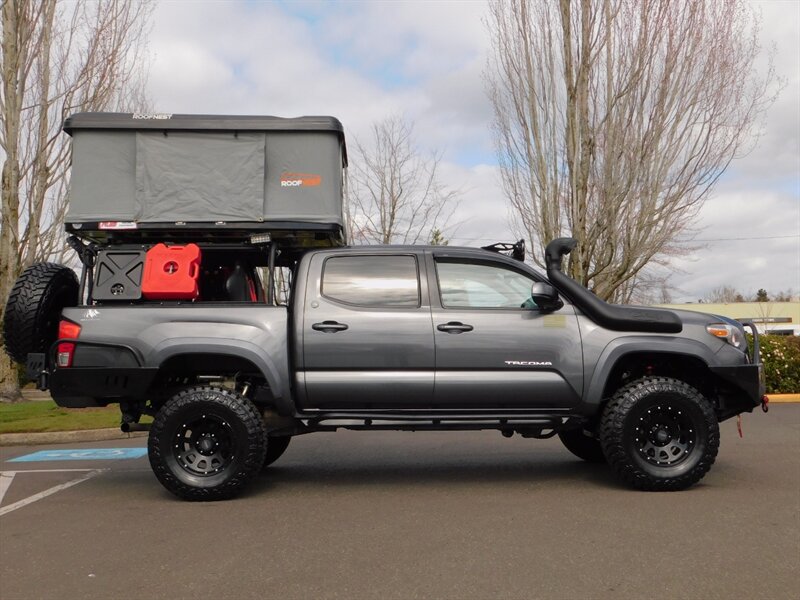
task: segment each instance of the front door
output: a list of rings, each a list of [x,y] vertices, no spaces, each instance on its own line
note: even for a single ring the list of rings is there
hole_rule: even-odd
[[[523,265],[488,256],[477,260],[474,255],[460,257],[457,252],[441,252],[427,257],[436,279],[431,278],[431,297],[436,353],[436,368],[434,401],[437,407],[510,408],[556,409],[572,407],[580,402],[583,383],[583,363],[580,333],[574,308],[568,304],[556,311],[545,312],[538,309],[530,298],[531,284],[539,279]]]
[[[302,326],[303,364],[298,374],[298,386],[304,386],[305,395],[300,394],[299,402],[303,408],[326,409],[365,409],[402,408],[427,405],[432,401],[434,372],[434,344],[429,301],[421,255],[413,254],[361,253],[348,250],[348,254],[324,253],[314,256],[309,272],[318,275],[308,280]]]

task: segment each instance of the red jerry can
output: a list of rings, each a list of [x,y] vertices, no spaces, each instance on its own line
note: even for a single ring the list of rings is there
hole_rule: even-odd
[[[195,244],[191,243],[184,246],[177,245],[169,246],[159,243],[148,250],[146,254],[144,275],[141,287],[142,294],[146,299],[155,300],[194,300],[199,296],[198,281],[201,259],[201,249]]]

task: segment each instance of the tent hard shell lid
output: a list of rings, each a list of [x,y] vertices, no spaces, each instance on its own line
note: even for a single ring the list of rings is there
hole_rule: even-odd
[[[76,113],[65,120],[64,131],[72,136],[73,146],[70,203],[66,219],[67,230],[88,238],[105,240],[109,237],[136,239],[158,235],[168,238],[190,233],[208,236],[260,232],[316,232],[317,237],[335,243],[343,240],[343,171],[347,162],[343,127],[337,119],[323,116],[298,117],[93,113]]]

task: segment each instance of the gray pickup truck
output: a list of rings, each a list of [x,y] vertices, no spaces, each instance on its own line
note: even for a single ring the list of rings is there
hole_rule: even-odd
[[[152,246],[122,227],[122,237],[94,241],[100,249],[73,242],[87,268],[80,284],[72,271],[52,264],[34,265],[22,274],[7,303],[4,333],[13,358],[27,362],[29,376],[66,408],[120,404],[123,431],[149,428],[148,453],[156,477],[171,492],[190,501],[231,498],[286,450],[292,436],[341,428],[357,430],[497,430],[504,436],[543,438],[558,435],[568,450],[584,460],[607,464],[627,484],[641,490],[681,490],[700,480],[713,464],[719,447],[719,422],[766,404],[757,333],[753,326],[713,315],[606,304],[560,271],[562,259],[576,244],[569,237],[552,241],[546,249],[547,276],[514,258],[485,249],[434,246],[330,247],[308,248],[258,237],[238,240],[228,230],[223,242],[200,229],[192,234],[202,258],[198,289],[186,297],[147,295],[150,284],[143,256]],[[282,268],[289,293],[283,299],[275,291],[275,279]],[[182,266],[181,258],[159,264],[168,277]],[[267,268],[268,284],[261,285],[258,266]],[[141,415],[153,415],[152,426],[140,423]],[[744,327],[753,331],[749,345]]]

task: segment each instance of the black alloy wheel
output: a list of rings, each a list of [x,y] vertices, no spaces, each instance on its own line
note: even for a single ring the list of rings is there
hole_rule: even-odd
[[[675,407],[670,403],[659,403],[641,414],[636,425],[636,432],[635,445],[643,459],[651,464],[661,466],[669,466],[676,465],[689,458],[690,453],[697,441],[697,433],[688,412]]]
[[[214,414],[196,415],[181,426],[176,435],[174,441],[173,455],[178,464],[190,474],[205,477],[218,473],[229,467],[234,458],[234,435],[232,427],[224,418]]]
[[[600,427],[600,441],[608,463],[620,478],[634,488],[650,491],[672,491],[685,489],[702,479],[715,461],[719,446],[719,426],[713,405],[697,390],[685,382],[673,378],[650,376],[632,382],[619,389],[603,410]]]
[[[167,490],[186,500],[218,500],[231,498],[239,494],[259,472],[264,462],[267,440],[262,417],[250,400],[231,390],[216,387],[204,386],[184,390],[174,396],[163,405],[156,415],[148,439],[148,455],[155,475]]]

